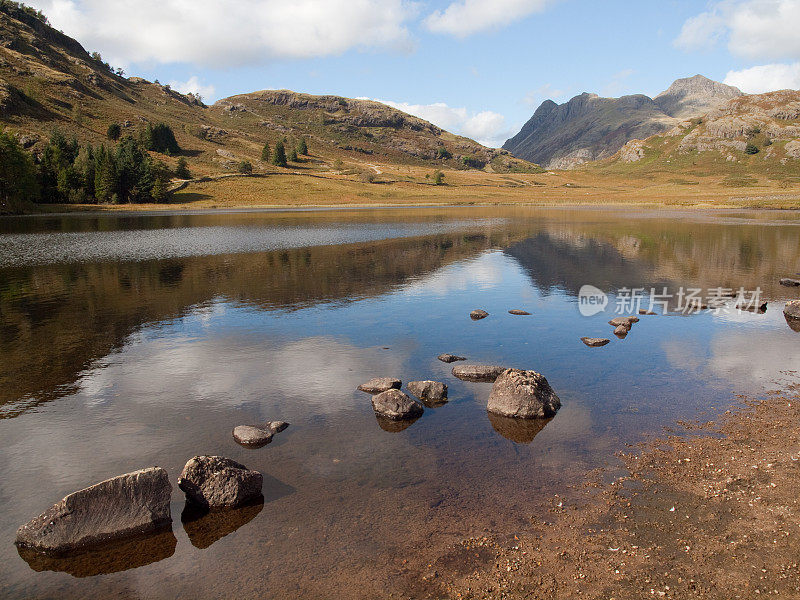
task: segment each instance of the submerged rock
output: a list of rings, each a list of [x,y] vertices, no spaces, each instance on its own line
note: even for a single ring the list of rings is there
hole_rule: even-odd
[[[624,317],[618,317],[614,318],[607,323],[615,327],[622,326],[626,326],[629,330],[633,324],[639,322],[639,318],[634,316],[628,316]]]
[[[412,419],[421,416],[424,411],[423,406],[418,402],[412,399],[400,390],[394,389],[390,389],[372,397],[372,405],[375,412],[382,417],[393,420],[397,420]]]
[[[400,389],[402,383],[400,379],[384,377],[385,378],[376,378],[369,380],[369,381],[358,386],[358,390],[368,393],[377,394],[384,392],[391,389]]]
[[[527,419],[536,418],[545,418],[554,416],[562,404],[543,375],[531,370],[508,369],[501,374],[495,382],[487,404],[487,410],[492,413],[508,417]]]
[[[459,379],[472,382],[494,382],[508,367],[493,365],[461,365],[453,367],[452,374]]]
[[[481,309],[476,309],[478,310],[473,310],[470,314],[470,318],[473,320],[480,320],[485,318],[489,316],[489,313]]]
[[[267,423],[262,427],[244,425],[235,427],[232,433],[235,440],[240,444],[247,447],[254,448],[262,447],[270,443],[273,439],[274,435],[286,429],[290,425],[286,422],[282,421],[272,421]]]
[[[60,553],[88,547],[104,542],[155,531],[171,523],[170,500],[172,488],[166,471],[159,467],[152,467],[111,478],[68,495],[45,512],[21,527],[17,532],[16,541],[17,545],[47,552]]]
[[[508,311],[509,314],[514,315],[523,316],[527,316],[531,314],[532,313],[523,310],[517,309],[512,309]]]
[[[581,340],[584,344],[590,347],[601,347],[607,345],[611,341],[606,338],[600,338],[582,337]]]
[[[787,278],[784,278],[780,279],[780,285],[788,287],[795,287],[800,286],[800,279]]]
[[[447,363],[451,363],[459,361],[464,361],[468,358],[460,356],[451,354],[440,354],[437,358],[441,361]]]
[[[643,309],[639,309],[638,314],[641,315],[657,315],[657,313],[650,310]]]
[[[430,381],[415,381],[408,383],[408,389],[428,407],[433,407],[446,403],[448,398],[448,386],[440,382]]]
[[[261,473],[252,470],[232,460],[218,456],[195,456],[187,462],[178,480],[178,487],[184,491],[188,500],[202,507],[213,508],[222,508],[235,507],[253,501],[261,495],[263,477]]]

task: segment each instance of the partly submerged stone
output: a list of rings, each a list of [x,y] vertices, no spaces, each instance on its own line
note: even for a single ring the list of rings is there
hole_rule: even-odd
[[[607,323],[615,327],[621,326],[619,325],[626,326],[629,330],[633,324],[639,322],[640,318],[633,316],[628,316],[624,317],[617,317],[612,319]]]
[[[607,345],[611,341],[606,338],[600,338],[582,337],[581,340],[584,344],[590,347],[601,347]]]
[[[500,374],[507,370],[507,367],[495,365],[459,365],[452,368],[452,374],[459,379],[472,382],[494,382]]]
[[[386,391],[390,389],[400,389],[402,384],[401,380],[394,378],[385,377],[381,378],[374,378],[358,386],[358,390],[373,394],[378,394]]]
[[[638,312],[639,315],[648,315],[650,316],[657,315],[657,313],[653,311],[644,309],[639,309]]]
[[[271,429],[266,429],[253,426],[242,425],[234,428],[232,434],[236,442],[242,445],[250,447],[262,447],[272,441],[274,433]]]
[[[225,457],[215,456],[195,456],[187,462],[178,480],[178,487],[184,491],[188,500],[202,507],[215,508],[235,507],[254,500],[260,496],[263,482],[262,474]]]
[[[473,310],[470,314],[470,318],[473,320],[480,320],[485,318],[489,316],[489,313],[484,310],[480,309],[476,309],[478,310]]]
[[[394,389],[390,389],[372,397],[372,405],[375,412],[382,417],[393,420],[401,420],[417,418],[424,412],[423,406],[418,402],[412,399],[400,390]]]
[[[543,375],[531,370],[508,369],[501,374],[495,382],[487,404],[487,410],[491,413],[514,418],[545,418],[554,416],[561,405],[560,400]]]
[[[791,329],[795,331],[800,331],[800,300],[793,300],[786,303],[784,310],[784,316]]]
[[[428,407],[434,407],[446,403],[448,398],[448,386],[440,382],[430,381],[414,381],[408,383],[407,387],[412,393]]]
[[[459,361],[464,361],[468,358],[460,356],[451,354],[444,353],[446,354],[440,354],[437,358],[441,361],[447,363],[451,363]]]
[[[617,325],[614,330],[614,334],[619,338],[624,339],[630,331],[630,325]]]
[[[170,500],[172,488],[166,471],[159,467],[151,467],[111,478],[70,494],[18,530],[16,540],[17,545],[47,552],[60,553],[88,547],[109,541],[155,531],[171,523]]]
[[[800,279],[788,278],[784,278],[780,279],[780,285],[788,287],[795,287],[800,286]]]
[[[512,315],[523,316],[527,316],[531,314],[532,313],[523,310],[517,309],[512,309],[507,312]]]

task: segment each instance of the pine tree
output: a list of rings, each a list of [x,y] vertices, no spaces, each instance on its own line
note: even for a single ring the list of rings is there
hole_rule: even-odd
[[[288,158],[289,162],[298,162],[298,155],[296,150],[292,149],[290,153]]]
[[[107,130],[107,136],[109,140],[116,141],[120,138],[121,134],[121,126],[117,123],[112,123]]]
[[[272,159],[272,161],[275,166],[286,167],[287,165],[287,159],[285,151],[284,143],[281,141],[276,144]]]
[[[178,161],[175,172],[175,176],[180,179],[191,179],[192,176],[185,158],[181,157]]]
[[[0,213],[20,211],[26,203],[39,200],[39,186],[36,176],[36,170],[31,157],[22,147],[13,135],[0,130]]]
[[[261,160],[264,162],[269,162],[270,158],[270,150],[269,143],[265,143],[263,149],[262,147],[261,156]]]
[[[307,156],[308,154],[308,148],[307,143],[305,138],[301,138],[300,142],[298,143],[297,150],[297,154],[300,155]]]

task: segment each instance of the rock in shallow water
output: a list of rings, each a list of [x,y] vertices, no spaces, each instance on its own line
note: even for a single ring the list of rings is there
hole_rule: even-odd
[[[263,475],[227,458],[216,456],[195,456],[187,462],[178,480],[178,486],[186,495],[187,499],[202,507],[215,508],[236,507],[260,497],[263,480]]]
[[[507,312],[512,315],[523,316],[527,316],[532,314],[528,312],[523,310],[517,309],[512,309]]]
[[[374,378],[365,383],[358,386],[358,390],[368,393],[377,394],[384,392],[391,389],[400,389],[402,383],[400,379],[384,377],[385,378]]]
[[[619,339],[624,339],[630,331],[630,326],[619,325],[614,328],[614,333]]]
[[[424,411],[424,407],[401,391],[396,389],[391,389],[376,395],[372,397],[372,405],[375,412],[382,417],[393,420],[400,420],[418,418]]]
[[[584,344],[590,347],[601,347],[607,345],[611,341],[606,338],[600,338],[582,337],[581,340]]]
[[[442,354],[437,357],[441,362],[450,363],[460,361],[464,361],[468,359],[457,355],[449,354]]]
[[[253,426],[242,425],[234,428],[232,434],[236,442],[242,445],[250,447],[261,447],[271,442],[274,434],[271,429],[265,429]]]
[[[448,389],[446,385],[440,382],[430,381],[414,381],[408,383],[408,389],[427,406],[432,407],[446,403],[448,396]]]
[[[108,541],[158,530],[171,522],[170,499],[172,488],[166,471],[159,467],[152,467],[111,478],[68,495],[45,512],[20,528],[15,539],[18,545],[48,552],[60,553],[91,546]]]
[[[487,404],[487,410],[491,413],[509,417],[529,419],[534,418],[546,418],[554,416],[561,405],[560,400],[543,375],[531,370],[508,369],[501,374],[495,382]]]
[[[489,313],[484,310],[480,309],[476,309],[478,310],[473,310],[470,314],[470,318],[473,320],[480,320],[485,318],[489,316]]]
[[[780,285],[788,287],[795,287],[800,286],[800,280],[791,278],[784,278],[780,279]]]
[[[504,372],[508,367],[493,365],[461,365],[453,367],[452,374],[459,379],[472,382],[494,382],[500,374]]]
[[[783,311],[786,319],[792,329],[796,331],[800,329],[800,300],[788,301]]]

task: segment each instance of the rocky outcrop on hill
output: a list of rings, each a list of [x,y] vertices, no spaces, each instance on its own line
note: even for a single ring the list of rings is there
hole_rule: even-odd
[[[612,156],[632,139],[641,140],[673,128],[684,118],[701,115],[742,94],[739,90],[698,75],[690,78],[677,80],[664,92],[653,98],[641,94],[606,99],[595,94],[583,93],[560,105],[548,99],[540,106],[518,134],[507,141],[502,147],[517,157],[532,161],[550,168],[568,169],[583,163]],[[631,148],[627,157],[637,161],[637,148]]]

